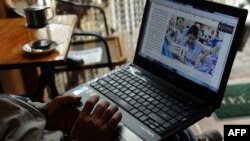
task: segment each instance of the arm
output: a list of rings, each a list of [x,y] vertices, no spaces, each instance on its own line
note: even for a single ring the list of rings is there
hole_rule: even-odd
[[[193,65],[198,66],[199,65],[201,61],[203,61],[206,57],[207,56],[210,54],[210,49],[206,49],[204,53],[196,59],[195,64]]]

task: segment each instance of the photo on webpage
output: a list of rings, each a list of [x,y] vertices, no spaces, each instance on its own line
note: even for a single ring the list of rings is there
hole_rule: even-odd
[[[197,21],[191,20],[181,16],[171,15],[166,32],[161,54],[165,57],[169,59],[173,59],[177,60],[180,64],[184,66],[208,75],[212,77],[218,60],[218,55],[220,51],[224,36],[224,32],[219,31],[216,27],[213,27],[209,25],[203,24]],[[189,72],[184,72],[187,73]]]

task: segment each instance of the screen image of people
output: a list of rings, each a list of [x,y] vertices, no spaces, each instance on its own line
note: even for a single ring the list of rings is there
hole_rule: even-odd
[[[223,41],[224,33],[209,25],[203,24],[197,21],[191,20],[184,17],[179,16],[171,15],[166,32],[161,54],[168,58],[177,60],[182,63],[188,67],[191,67],[200,72],[208,74],[212,76],[218,59],[218,55]]]

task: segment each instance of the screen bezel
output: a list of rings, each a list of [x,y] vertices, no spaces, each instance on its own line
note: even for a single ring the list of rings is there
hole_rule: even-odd
[[[194,82],[168,70],[140,56],[139,54],[142,44],[148,17],[152,0],[147,0],[145,8],[141,27],[137,45],[134,61],[135,64],[142,68],[171,83],[190,92],[190,94],[205,100],[213,103],[218,107],[220,106],[222,100],[229,76],[234,59],[239,46],[241,34],[246,20],[247,14],[247,10],[234,7],[222,4],[209,1],[185,0],[174,0],[177,2],[183,3],[191,5],[196,8],[217,12],[239,18],[239,20],[231,46],[228,56],[228,60],[225,66],[224,72],[222,76],[221,81],[219,88],[217,92],[215,92]]]

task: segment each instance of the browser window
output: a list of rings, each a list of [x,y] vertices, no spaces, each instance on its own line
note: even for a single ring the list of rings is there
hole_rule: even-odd
[[[208,88],[213,91],[217,92],[219,87],[226,62],[238,22],[238,18],[223,14],[215,11],[211,11],[204,9],[197,9],[189,5],[183,5],[174,1],[162,0],[151,0],[150,12],[148,16],[148,22],[145,27],[144,38],[141,45],[139,55],[156,63],[167,69],[175,72],[188,79]]]

